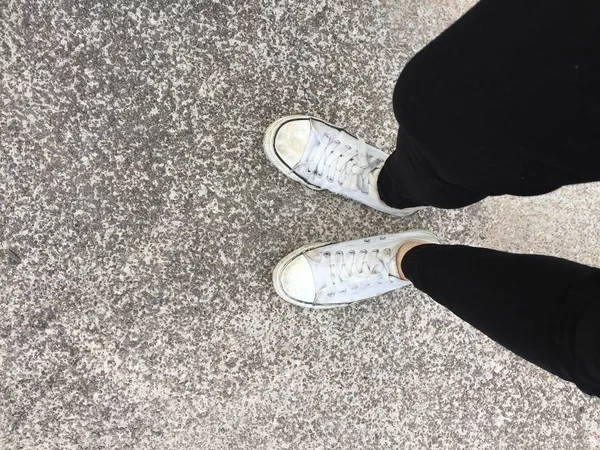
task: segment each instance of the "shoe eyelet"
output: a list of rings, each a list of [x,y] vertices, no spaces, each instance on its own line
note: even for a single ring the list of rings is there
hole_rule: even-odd
[[[325,133],[324,136],[325,137],[329,139],[331,139],[331,135],[330,135],[327,133]]]
[[[329,178],[328,176],[327,180],[328,182],[333,183],[334,181],[334,179],[333,178]]]
[[[336,294],[332,293],[328,293],[327,296],[331,298],[332,297]]]
[[[371,239],[369,238],[365,239],[364,238],[364,242],[370,242]]]
[[[356,253],[355,250],[350,250],[348,253],[352,255],[354,255]]]
[[[380,240],[385,240],[386,238],[386,236],[382,236],[381,235]]]
[[[312,173],[312,171],[310,169],[306,168],[306,172],[308,173]]]
[[[331,252],[329,251],[327,251],[322,254],[325,256],[331,256]]]
[[[343,252],[339,250],[337,252],[336,250],[336,255],[343,255]]]
[[[341,144],[342,143],[338,140],[336,140],[332,142],[337,145]]]
[[[349,150],[351,150],[353,148],[349,145],[345,145],[345,147]]]
[[[359,252],[362,253],[366,255],[368,252],[368,251],[364,249]]]
[[[345,293],[347,292],[346,288],[345,290],[340,291],[340,293],[344,294]]]
[[[317,178],[322,178],[323,174],[316,173]]]

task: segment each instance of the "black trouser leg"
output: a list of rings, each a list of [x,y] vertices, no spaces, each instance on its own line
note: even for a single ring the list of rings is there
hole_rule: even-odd
[[[600,180],[600,26],[600,3],[587,0],[483,0],[411,60],[398,80],[394,94],[394,110],[400,126],[397,149],[387,161],[379,176],[379,193],[384,202],[398,208],[421,205],[451,208],[465,206],[490,195],[539,195],[564,185]],[[593,394],[600,395],[600,270],[556,258],[527,255],[516,255],[475,248],[432,245],[424,245],[409,251],[403,261],[404,274],[420,289],[508,349]]]
[[[459,246],[435,245],[423,245],[408,251],[402,262],[402,270],[409,280],[419,289],[500,344],[527,360],[577,385],[587,393],[600,396],[600,270],[561,259],[544,256],[511,254],[491,250]]]
[[[481,0],[476,6],[414,57],[402,72],[394,93],[394,110],[400,126],[397,149],[387,161],[379,177],[380,196],[385,203],[397,207],[429,205],[445,208],[462,207],[491,195],[539,195],[566,185],[600,180],[600,14],[600,2],[585,0]]]
[[[481,200],[486,196],[465,188],[449,184],[438,176],[433,166],[425,157],[420,150],[419,143],[410,137],[401,127],[397,139],[397,150],[388,160],[380,173],[378,180],[379,194],[384,203],[399,208],[404,208],[427,205],[446,209],[463,207]]]

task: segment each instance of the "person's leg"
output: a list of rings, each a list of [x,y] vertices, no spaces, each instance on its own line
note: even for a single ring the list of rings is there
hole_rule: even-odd
[[[420,144],[410,137],[401,127],[398,133],[396,150],[387,160],[378,177],[378,190],[379,196],[384,203],[395,208],[408,208],[424,206],[430,206],[448,209],[464,207],[484,199],[486,195],[445,182],[437,173],[433,166],[421,151]]]
[[[379,176],[379,195],[386,204],[397,208],[420,205],[454,208],[468,205],[490,195],[537,195],[551,191],[563,185],[600,180],[600,128],[596,125],[600,119],[600,43],[600,3],[586,0],[483,0],[414,57],[402,72],[394,91],[394,110],[400,126],[397,149],[388,159]]]
[[[600,284],[600,270],[561,259],[545,256],[511,254],[486,249],[457,246],[429,244],[412,248],[402,256],[400,264],[403,275],[419,289],[500,344],[527,360],[577,385],[587,393],[600,396]]]

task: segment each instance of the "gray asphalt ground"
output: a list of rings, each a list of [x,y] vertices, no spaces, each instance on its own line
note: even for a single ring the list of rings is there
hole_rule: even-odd
[[[600,266],[600,184],[570,187],[539,198],[497,198],[457,211],[426,210],[406,220],[392,218],[332,195],[302,189],[272,168],[261,151],[262,132],[275,118],[292,113],[310,113],[343,125],[389,152],[393,150],[396,129],[390,98],[397,77],[405,62],[473,3],[463,0],[278,1],[274,0],[127,1],[111,3],[82,1],[0,0],[0,449],[592,449],[600,447],[600,402],[512,355],[411,287],[344,310],[312,313],[281,302],[271,288],[271,269],[281,257],[307,242],[349,239],[419,227],[438,233],[446,241],[513,251],[550,254]]]

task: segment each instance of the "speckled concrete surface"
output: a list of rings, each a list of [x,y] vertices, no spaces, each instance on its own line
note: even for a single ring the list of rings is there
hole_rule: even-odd
[[[471,1],[419,0],[350,2],[321,0],[126,1],[112,4],[82,1],[0,0],[0,200],[2,253],[0,271],[0,448],[5,449],[525,449],[591,449],[600,447],[600,404],[569,385],[514,357],[413,289],[340,311],[310,312],[279,302],[270,286],[271,269],[278,259],[303,243],[421,227],[437,232],[447,241],[558,255],[599,266],[599,185],[571,187],[537,199],[494,198],[460,211],[427,210],[403,222],[333,196],[304,190],[272,169],[261,152],[262,131],[282,114],[308,112],[345,125],[390,152],[396,135],[390,96],[397,75],[409,57],[470,6]]]

